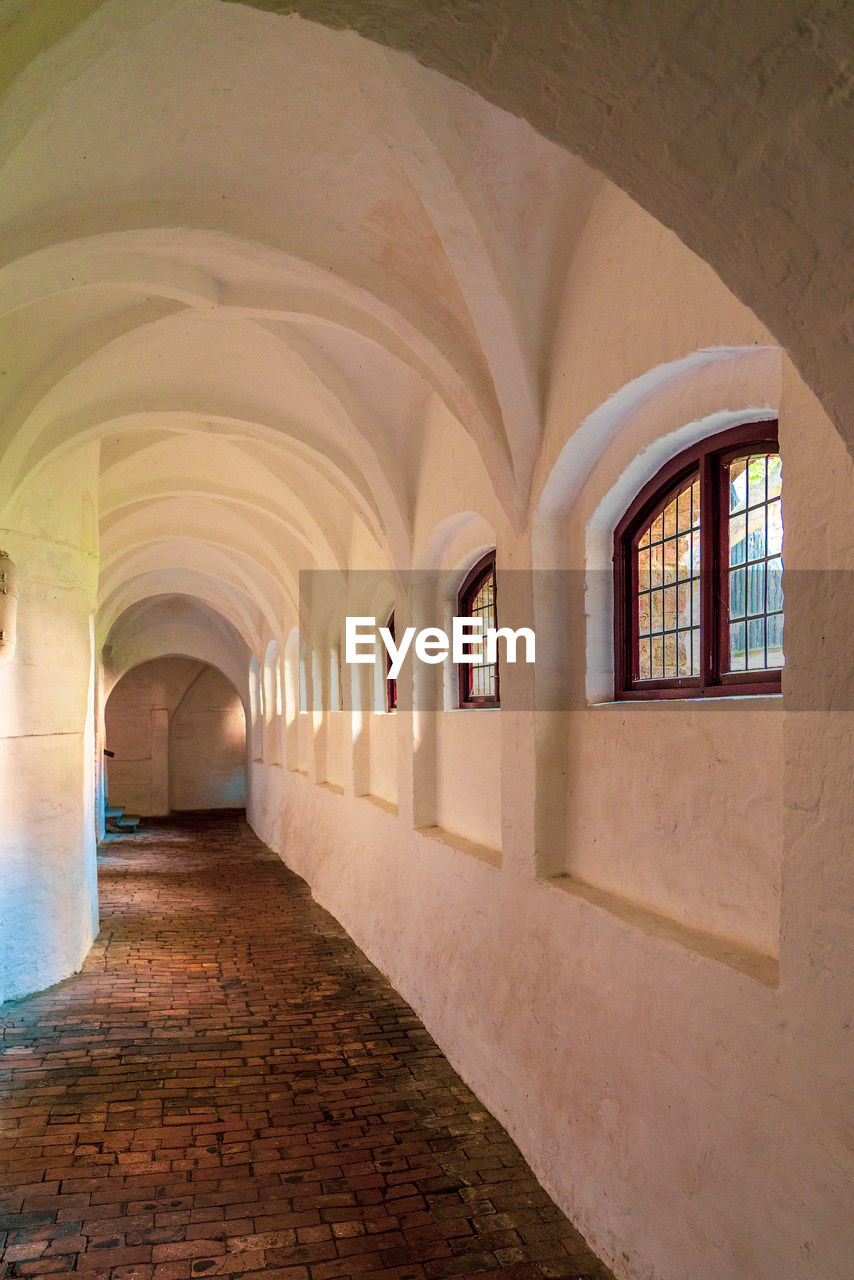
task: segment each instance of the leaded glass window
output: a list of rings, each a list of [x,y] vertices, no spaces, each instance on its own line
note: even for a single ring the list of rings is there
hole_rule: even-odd
[[[733,459],[728,465],[729,511],[728,519],[729,633],[729,670],[734,671],[764,670],[783,667],[783,574],[782,465],[779,453],[762,453]]]
[[[667,697],[779,691],[784,652],[782,463],[776,440],[776,422],[741,427],[704,441],[673,460],[640,493],[615,532],[615,651],[617,697]]]
[[[483,625],[482,634],[491,628],[497,628],[497,602],[495,564],[495,553],[491,552],[475,565],[467,577],[459,594],[458,605],[459,616],[481,619]],[[460,665],[460,706],[494,706],[499,704],[499,676],[497,663],[488,663],[482,660],[485,651],[482,647],[481,659],[473,663],[465,663]]]
[[[649,524],[638,543],[638,613],[639,679],[645,679],[698,675],[700,659],[700,509],[699,478],[693,478],[677,493]]]

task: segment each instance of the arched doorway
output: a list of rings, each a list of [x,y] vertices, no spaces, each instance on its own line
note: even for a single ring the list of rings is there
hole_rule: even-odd
[[[173,812],[218,809],[243,809],[246,799],[246,723],[244,706],[235,687],[220,670],[199,660],[181,656],[169,656],[148,661],[129,670],[115,685],[106,704],[106,747],[113,754],[107,765],[109,804],[143,816],[164,816]]]

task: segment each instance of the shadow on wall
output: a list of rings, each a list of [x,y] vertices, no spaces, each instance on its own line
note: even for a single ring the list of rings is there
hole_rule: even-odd
[[[222,808],[242,809],[246,802],[246,717],[239,694],[229,680],[215,667],[187,657],[171,656],[143,663],[126,673],[115,686],[106,705],[106,746],[116,754],[108,763],[108,801],[144,816],[162,816],[174,811]]]

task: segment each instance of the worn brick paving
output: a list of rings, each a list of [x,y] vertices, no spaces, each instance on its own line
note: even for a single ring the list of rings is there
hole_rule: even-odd
[[[100,858],[102,932],[81,973],[45,994],[0,1009],[0,1278],[84,1274],[91,1280],[186,1280],[191,1277],[261,1275],[277,1280],[493,1278],[576,1277],[603,1280],[609,1275],[536,1181],[508,1136],[454,1073],[413,1013],[297,878],[236,817],[204,817],[151,827],[144,835],[113,840]]]

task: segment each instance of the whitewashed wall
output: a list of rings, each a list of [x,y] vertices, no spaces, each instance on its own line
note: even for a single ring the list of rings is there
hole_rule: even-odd
[[[844,926],[831,901],[842,889],[849,790],[838,773],[850,753],[848,716],[803,711],[822,651],[850,697],[849,664],[808,643],[811,624],[794,567],[843,565],[850,556],[851,462],[831,424],[770,338],[704,266],[621,196],[612,192],[589,226],[590,245],[571,274],[555,338],[545,440],[527,529],[515,532],[487,496],[469,517],[477,460],[457,441],[451,449],[438,413],[423,449],[416,543],[440,570],[473,560],[490,525],[501,566],[568,570],[566,628],[558,638],[538,608],[538,683],[562,676],[568,699],[558,715],[445,710],[414,725],[404,695],[396,717],[376,716],[382,735],[397,723],[397,816],[354,794],[335,795],[312,784],[312,742],[323,717],[301,715],[303,774],[254,765],[250,785],[251,820],[406,996],[459,1070],[511,1131],[540,1177],[618,1274],[628,1280],[776,1280],[788,1272],[806,1280],[845,1276],[843,1142],[838,1101],[846,1073],[839,1004]],[[779,415],[786,488],[787,650],[791,656],[782,698],[697,705],[608,706],[611,690],[607,577],[614,524],[640,485],[685,444],[737,420]],[[392,794],[391,760],[371,765],[371,792]],[[839,581],[845,612],[854,608],[850,587]]]
[[[97,481],[97,449],[87,448],[42,472],[37,483],[28,484],[11,507],[0,515],[0,546],[16,561],[18,582],[17,640],[13,654],[0,665],[0,1002],[61,980],[79,967],[98,930],[95,864],[95,765],[94,710],[96,667],[93,626],[97,587],[97,533],[93,495]]]
[[[696,256],[586,164],[464,88],[358,38],[238,5],[111,0],[75,24],[35,23],[31,52],[4,99],[0,215],[7,247],[0,273],[0,526],[20,569],[19,653],[0,678],[3,757],[1,995],[41,987],[77,966],[93,934],[93,711],[104,642],[104,685],[134,662],[175,652],[173,620],[133,612],[159,599],[166,613],[200,601],[177,652],[218,663],[253,705],[251,820],[394,980],[621,1280],[841,1280],[847,1266],[844,1100],[851,904],[851,590],[810,573],[851,562],[851,458],[778,346],[785,344],[850,439],[846,254],[849,149],[845,147],[844,6],[753,6],[701,6],[675,27],[665,6],[610,6],[611,26],[584,4],[471,8],[477,19],[461,26],[455,6],[398,6],[397,36],[591,156],[697,246],[774,325],[773,337]],[[787,668],[783,700],[767,707],[603,708],[610,697],[608,537],[635,490],[690,437],[779,409],[786,478]],[[455,579],[492,544],[503,568],[545,567],[572,574],[564,600],[534,600],[541,654],[535,683],[509,678],[531,711],[412,713],[405,680],[397,715],[372,718],[365,754],[329,701],[290,707],[288,751],[281,751],[260,674],[300,624],[299,569],[427,569]],[[652,781],[663,768],[679,773],[678,797]],[[567,696],[561,713],[544,711],[556,681]],[[750,804],[759,818],[746,834],[736,815]],[[418,602],[395,598],[401,626]],[[733,740],[754,767],[739,775]],[[91,639],[99,551],[98,622]]]

